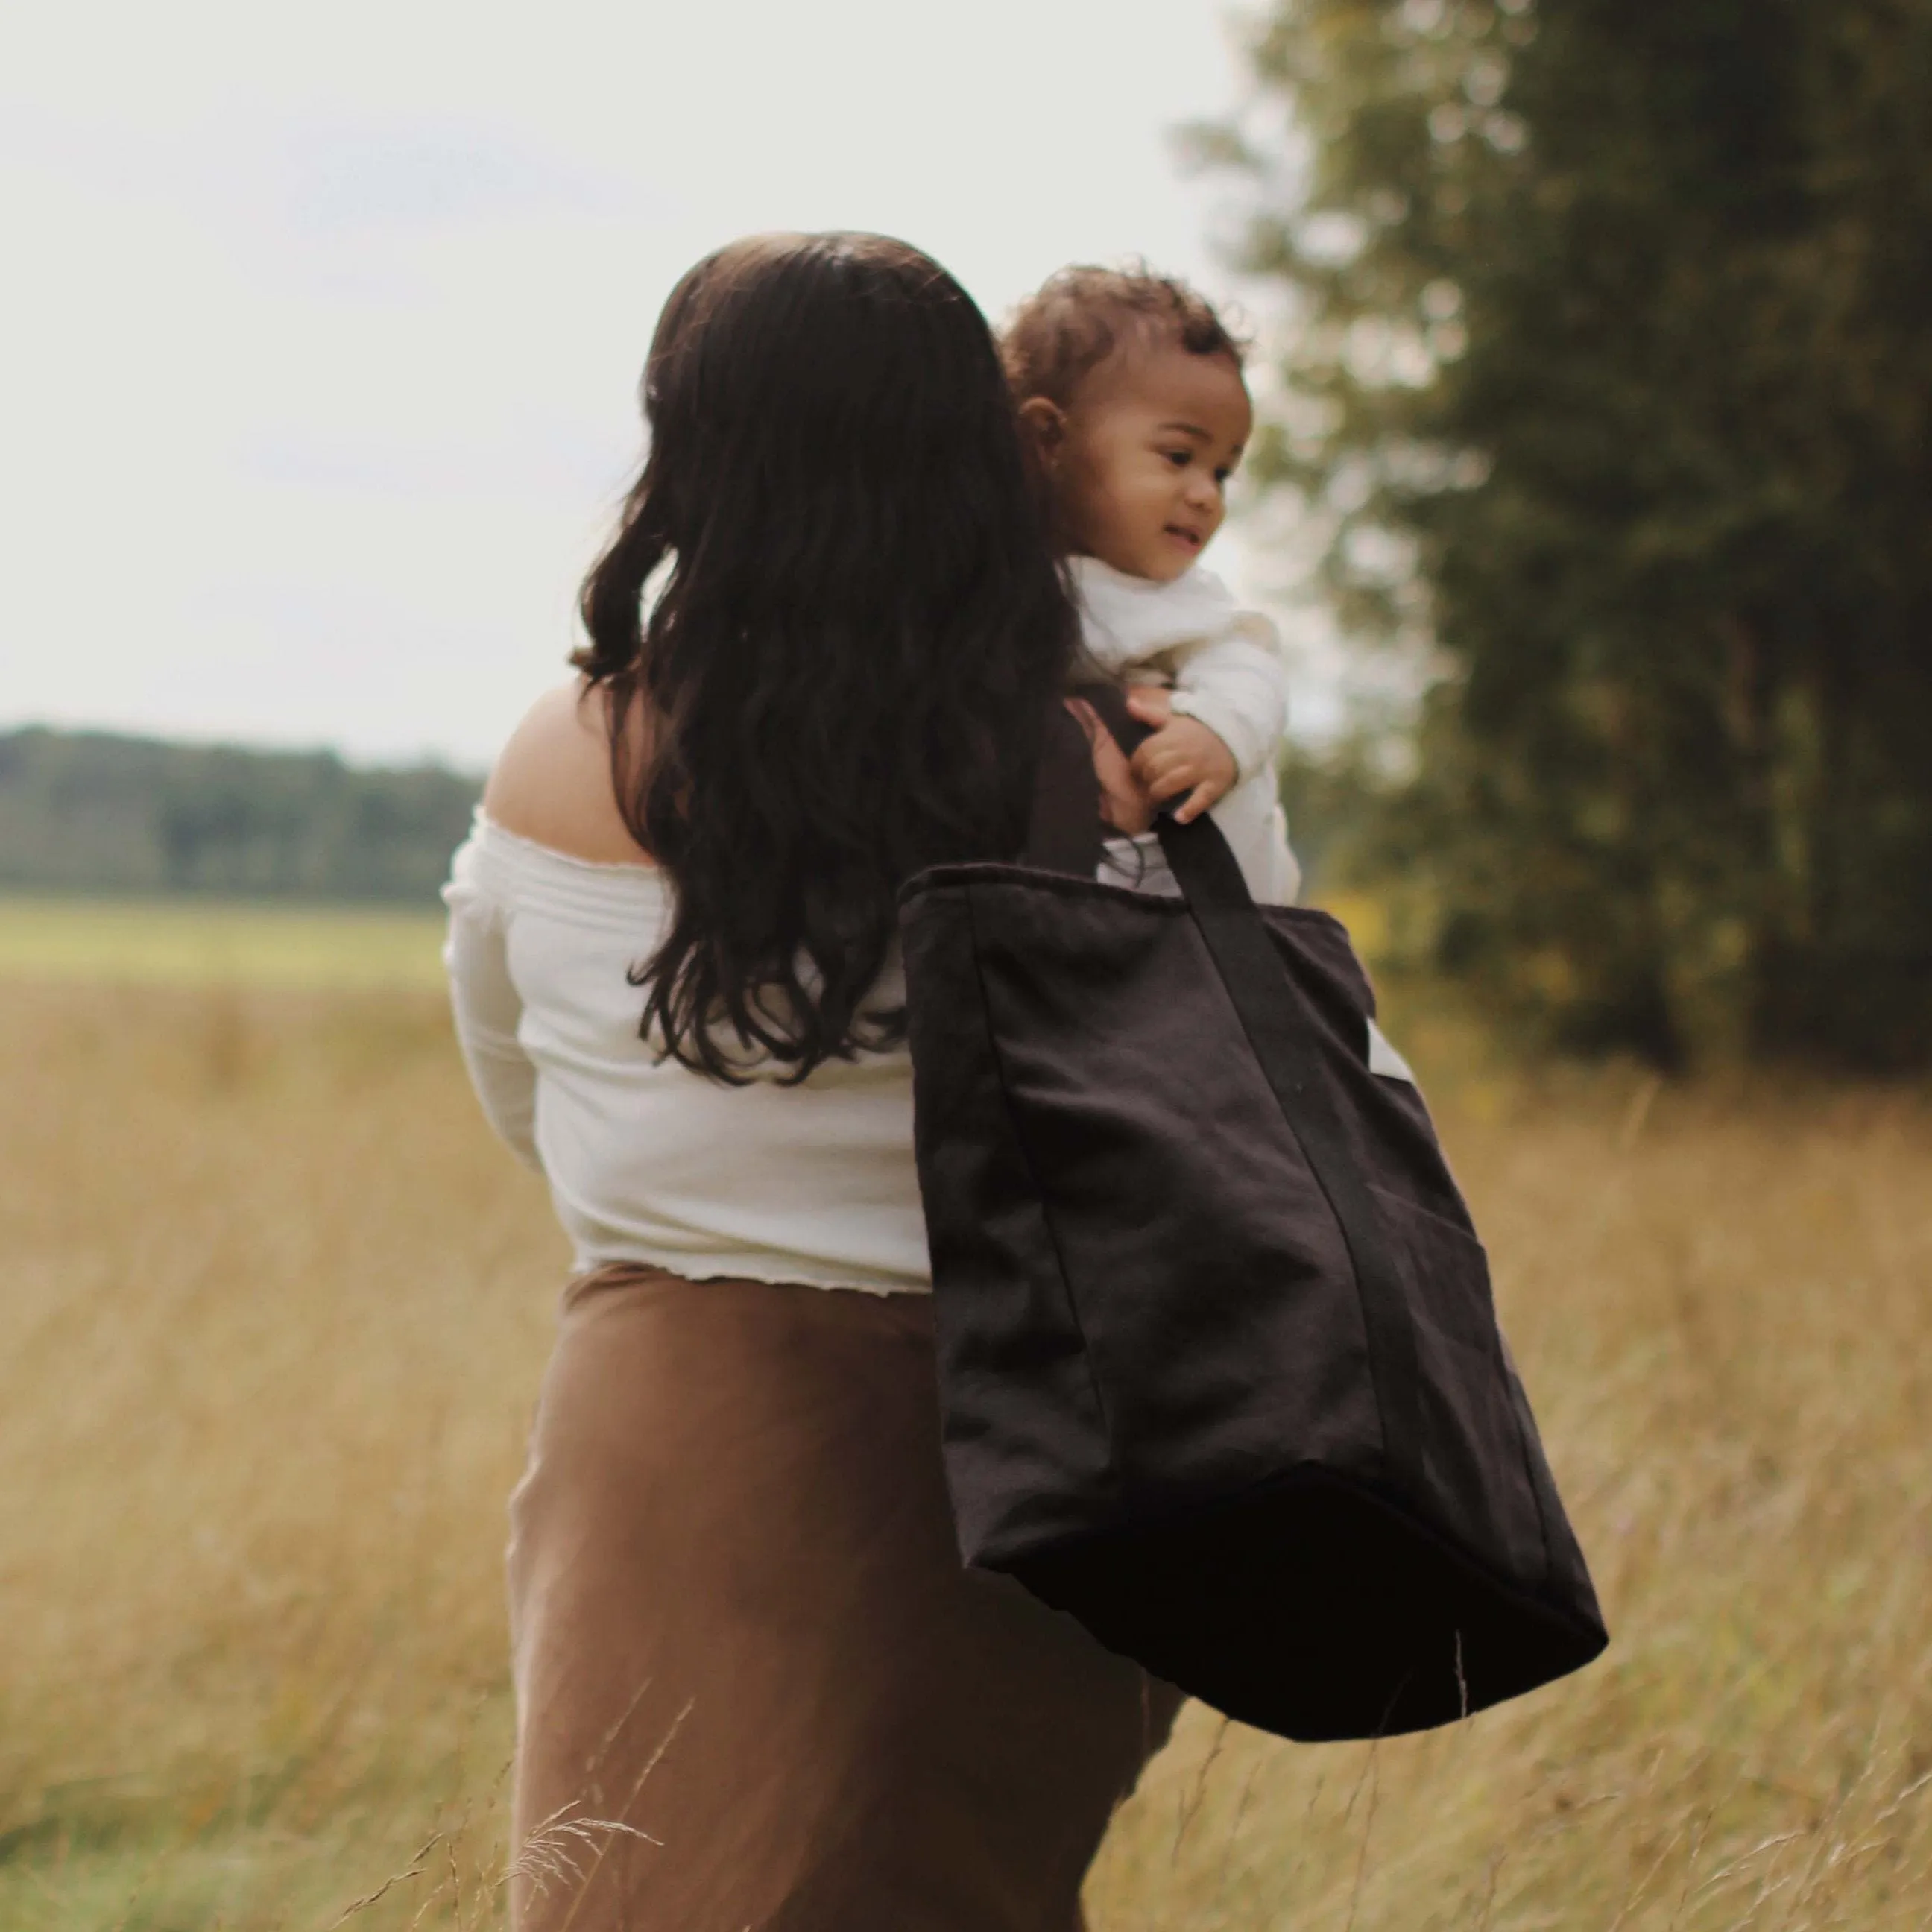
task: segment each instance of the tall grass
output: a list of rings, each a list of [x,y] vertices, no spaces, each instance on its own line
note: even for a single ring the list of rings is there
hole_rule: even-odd
[[[538,1185],[492,1144],[470,1104],[434,997],[14,985],[0,986],[0,1919],[8,1932],[320,1932],[370,1893],[355,1928],[499,1924],[509,1732],[500,1570],[502,1526],[566,1258]],[[1550,1927],[1615,1932],[1904,1927],[1931,1920],[1932,1653],[1932,1112],[1907,1091],[1654,1088],[1630,1075],[1505,1075],[1420,1011],[1402,1036],[1441,1079],[1438,1110],[1495,1256],[1500,1303],[1614,1625],[1612,1652],[1583,1676],[1442,1733],[1372,1747],[1291,1748],[1229,1729],[1197,1708],[1118,1824],[1090,1889],[1095,1932],[1243,1927],[1354,1932]]]

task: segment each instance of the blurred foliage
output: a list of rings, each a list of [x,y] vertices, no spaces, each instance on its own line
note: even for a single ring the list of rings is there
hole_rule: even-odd
[[[276,752],[174,744],[130,737],[30,729],[0,736],[0,890],[103,895],[176,893],[433,903],[481,788],[476,780],[441,769],[355,770],[329,752]]]
[[[1325,535],[1328,588],[1354,635],[1437,653],[1409,782],[1382,818],[1382,872],[1425,911],[1432,959],[1568,1044],[1634,1050],[1658,1063],[1778,1055],[1893,1068],[1932,1058],[1932,0],[1682,0],[1657,8],[1592,0],[1275,0],[1249,40],[1256,99],[1238,124],[1198,132],[1202,159],[1245,172],[1251,201],[1244,265],[1288,292],[1281,393],[1257,458],[1264,482],[1298,493]]]
[[[1378,870],[1387,835],[1384,825],[1398,789],[1379,755],[1380,748],[1372,736],[1354,733],[1330,743],[1288,742],[1279,769],[1280,788],[1293,848],[1302,871],[1302,901],[1324,904],[1334,892]]]

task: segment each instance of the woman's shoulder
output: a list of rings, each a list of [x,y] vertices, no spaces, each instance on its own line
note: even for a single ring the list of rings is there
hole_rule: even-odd
[[[482,808],[490,820],[510,834],[573,857],[602,864],[650,863],[650,857],[634,838],[618,806],[613,782],[608,694],[580,677],[546,693],[535,703],[510,736],[494,766],[484,793]]]

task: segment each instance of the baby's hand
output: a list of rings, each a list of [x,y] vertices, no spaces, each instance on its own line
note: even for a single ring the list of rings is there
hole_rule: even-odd
[[[1217,734],[1193,717],[1174,712],[1170,694],[1162,688],[1142,686],[1128,693],[1127,706],[1135,718],[1156,728],[1132,758],[1132,772],[1156,803],[1186,792],[1188,795],[1173,814],[1178,822],[1186,824],[1217,802],[1235,782],[1238,770],[1232,752]]]

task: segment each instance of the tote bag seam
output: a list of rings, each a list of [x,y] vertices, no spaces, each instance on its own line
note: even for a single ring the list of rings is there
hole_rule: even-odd
[[[1265,1057],[1197,913],[1194,922],[1214,975],[1270,1092],[1276,1109],[1328,1208],[1347,1264],[1349,1283],[1362,1318],[1368,1382],[1387,1460],[1392,1473],[1401,1472],[1403,1460],[1393,1452],[1399,1433],[1389,1426],[1396,1400],[1385,1372],[1396,1365],[1378,1358],[1376,1322],[1369,1307],[1371,1292],[1364,1288],[1362,1257],[1357,1255],[1346,1218],[1318,1157],[1310,1150],[1308,1138],[1269,1074]],[[1335,1108],[1334,1084],[1318,1038],[1308,1061],[1312,1080],[1321,1082],[1329,1107]],[[1292,1000],[1300,1000],[1302,992],[1287,963],[1273,954]],[[1420,1431],[1410,1446],[1414,1467],[1406,1472],[1412,1482],[1420,1479]],[[1375,1235],[1386,1234],[1372,1198],[1364,1203],[1376,1221]],[[1343,1144],[1340,1150],[1344,1162],[1354,1166],[1353,1150]],[[1366,1194],[1367,1179],[1358,1172],[1357,1177]],[[1408,1314],[1397,1303],[1398,1315]]]
[[[1513,1397],[1507,1405],[1516,1443],[1518,1455],[1534,1510],[1542,1552],[1541,1584],[1546,1587],[1555,1575],[1555,1557],[1543,1495],[1530,1455],[1523,1417],[1530,1412],[1527,1393],[1518,1376],[1502,1356],[1498,1324],[1496,1361],[1504,1376],[1504,1388]]]
[[[1500,1320],[1495,1307],[1493,1282],[1488,1268],[1487,1255],[1479,1237],[1426,1206],[1370,1180],[1364,1182],[1372,1196],[1382,1196],[1400,1203],[1406,1209],[1460,1237],[1483,1252],[1484,1284],[1491,1320],[1482,1346],[1492,1370],[1500,1376],[1505,1393],[1522,1390],[1521,1381],[1510,1366],[1502,1342]],[[1553,1573],[1554,1561],[1546,1510],[1530,1456],[1522,1412],[1528,1409],[1527,1391],[1522,1391],[1521,1408],[1514,1396],[1505,1405],[1518,1460],[1532,1504],[1541,1552],[1540,1580],[1546,1584]]]
[[[962,891],[971,940],[974,974],[995,1073],[1006,1112],[1008,1129],[1032,1188],[1042,1224],[1053,1252],[1057,1283],[1067,1314],[1079,1342],[1089,1391],[1105,1440],[1106,1455],[1104,1468],[1110,1486],[1118,1490],[1114,1468],[1114,1434],[1108,1409],[1096,1371],[1094,1352],[1070,1285],[1063,1248],[1047,1205],[1046,1193],[1025,1137],[1019,1128],[1016,1105],[994,1019],[986,978],[970,884]]]

